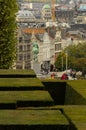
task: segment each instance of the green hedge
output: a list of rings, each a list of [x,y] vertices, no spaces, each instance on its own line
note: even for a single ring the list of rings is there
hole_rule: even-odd
[[[41,80],[45,87],[51,95],[54,100],[55,104],[61,105],[65,104],[66,105],[86,105],[86,80],[75,80],[69,81],[71,80],[66,81],[62,81],[54,80],[50,79],[52,80]]]
[[[5,130],[9,129],[8,130],[12,128],[14,129],[17,128],[15,129],[20,129],[20,128],[24,130],[30,129],[32,130],[36,129],[34,130],[48,130],[46,129],[53,130],[67,130],[69,126],[69,124],[67,120],[62,114],[59,110],[0,110],[0,129],[2,129],[2,126]]]
[[[0,129],[3,130],[8,130],[15,129],[17,130],[22,129],[29,130],[27,129],[36,130],[41,130],[39,129],[45,130],[49,129],[50,130],[85,130],[86,128],[86,80],[66,81],[55,80],[50,79],[40,80],[36,77],[33,70],[29,71],[25,70],[0,70],[0,76],[2,76],[0,79],[0,109],[17,109],[15,110],[0,110]],[[35,75],[33,78],[29,77],[31,75]]]
[[[44,85],[41,83],[39,79],[35,78],[0,78],[0,90],[23,90],[21,89],[26,90],[38,90],[36,89],[40,90],[44,89]]]
[[[27,70],[20,70],[6,69],[0,69],[0,78],[9,78],[7,77],[12,78],[19,78],[32,77],[36,77],[36,75],[34,71],[34,70],[31,69]]]
[[[68,121],[69,123],[69,129],[67,130],[86,130],[86,105],[57,105],[50,107],[50,109],[55,110],[61,110],[62,113]]]
[[[44,85],[46,90],[49,92],[53,99],[55,104],[58,105],[63,105],[64,103],[65,98],[65,94],[66,82],[58,81],[59,80],[54,80],[50,79],[52,80],[41,80]]]
[[[26,107],[37,106],[49,106],[54,104],[53,100],[50,95],[47,91],[43,91],[43,90],[41,91],[37,90],[39,91],[34,90],[36,91],[0,91],[0,107],[5,109],[7,109],[3,107],[5,106],[6,107],[7,105],[7,108],[12,108],[8,106],[12,105],[11,106],[13,105],[11,104],[15,104],[17,108],[18,107],[24,107],[28,106]]]
[[[70,124],[71,128],[71,130],[82,130],[86,130],[86,105],[82,106],[84,105],[80,106],[82,105],[74,105],[76,106],[72,105],[74,106],[70,105],[72,106],[65,106],[64,109],[64,114],[65,114],[67,118],[70,122],[71,126]],[[75,126],[75,129],[74,128],[73,126]]]
[[[78,105],[86,105],[86,80],[77,80],[73,81],[67,81],[66,89],[65,94],[65,104]]]

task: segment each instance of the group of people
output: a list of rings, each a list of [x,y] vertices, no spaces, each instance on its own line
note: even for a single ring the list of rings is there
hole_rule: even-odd
[[[68,75],[65,73],[63,73],[61,77],[61,80],[68,80]]]
[[[70,75],[71,79],[76,79],[76,71],[72,71],[72,69],[69,74],[65,73],[62,74],[61,79],[62,80],[68,80]]]
[[[45,62],[41,64],[41,73],[44,74],[49,74],[47,73],[52,72],[54,73],[51,73],[51,78],[54,78],[55,77],[55,73],[54,72],[58,72],[56,68],[53,64],[50,64],[49,62]],[[61,80],[65,80],[76,79],[76,71],[74,70],[69,70],[68,72],[64,72],[61,77]]]

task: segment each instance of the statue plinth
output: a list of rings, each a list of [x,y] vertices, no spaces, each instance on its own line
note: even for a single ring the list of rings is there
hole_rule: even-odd
[[[31,67],[35,72],[36,74],[40,74],[41,67],[40,66],[39,62],[37,61],[33,61]]]

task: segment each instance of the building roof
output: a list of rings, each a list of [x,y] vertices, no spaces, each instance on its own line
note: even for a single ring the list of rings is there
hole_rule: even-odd
[[[31,11],[27,10],[19,10],[17,14],[17,18],[26,18],[30,17],[31,18],[35,18],[35,17]]]
[[[43,42],[46,43],[50,43],[50,38],[47,32],[45,32],[43,38]]]
[[[79,34],[79,31],[75,30],[77,31],[68,31],[68,33],[72,35],[76,35]]]
[[[24,27],[23,32],[30,34],[32,34],[34,30],[34,35],[35,34],[44,34],[45,30],[46,29],[40,28],[25,28]]]
[[[50,9],[51,8],[49,4],[47,4],[43,6],[43,9]]]
[[[85,11],[86,11],[86,4],[80,4],[79,8],[78,9],[78,10]]]

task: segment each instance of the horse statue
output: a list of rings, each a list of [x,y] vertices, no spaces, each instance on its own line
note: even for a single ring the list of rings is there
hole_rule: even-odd
[[[38,61],[39,48],[38,44],[39,43],[35,42],[34,41],[32,50],[33,54],[33,59],[34,61]]]

